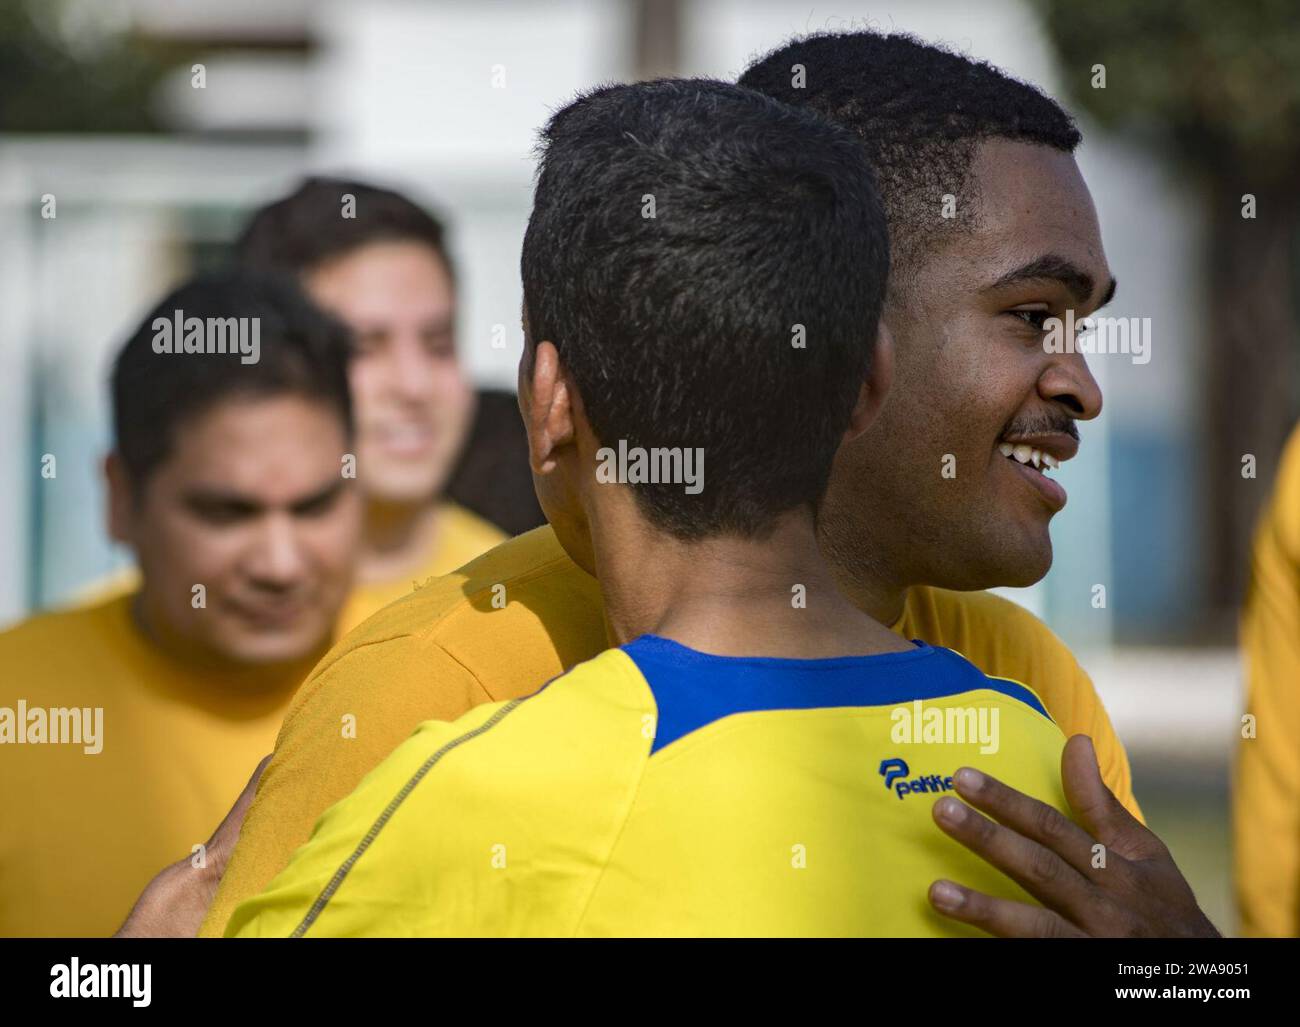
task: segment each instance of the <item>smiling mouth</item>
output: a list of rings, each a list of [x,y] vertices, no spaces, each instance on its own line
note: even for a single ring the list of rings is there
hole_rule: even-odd
[[[1030,467],[1044,474],[1049,469],[1058,469],[1061,462],[1051,454],[1025,444],[1014,444],[1004,442],[999,444],[999,452],[1005,457],[1025,466]]]

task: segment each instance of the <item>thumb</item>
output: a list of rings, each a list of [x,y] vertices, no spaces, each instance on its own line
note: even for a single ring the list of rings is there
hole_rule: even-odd
[[[1082,826],[1094,837],[1126,858],[1141,858],[1149,855],[1146,837],[1155,838],[1119,801],[1104,782],[1092,740],[1086,735],[1078,734],[1069,738],[1063,750],[1061,764],[1062,782],[1066,798]]]
[[[273,756],[269,754],[260,761],[233,805],[214,832],[207,845],[209,855],[223,865],[238,840],[244,819],[254,799],[260,778]]]

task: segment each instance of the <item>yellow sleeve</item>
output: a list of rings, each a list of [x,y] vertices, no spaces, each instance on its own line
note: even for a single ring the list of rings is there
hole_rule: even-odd
[[[480,817],[493,803],[485,789],[473,787],[484,775],[464,772],[463,763],[477,764],[471,743],[498,725],[520,705],[520,700],[479,706],[454,723],[428,721],[364,777],[357,789],[323,813],[307,845],[301,847],[265,890],[237,904],[226,927],[225,937],[386,937],[501,933],[502,906],[509,897],[491,886],[492,851],[470,853],[461,811],[474,810]],[[494,814],[499,817],[510,804],[497,804]]]
[[[1234,884],[1243,936],[1294,936],[1300,933],[1300,574],[1300,435],[1297,431],[1286,449],[1273,497],[1256,534],[1253,546],[1250,583],[1241,626],[1241,641],[1246,668],[1247,712],[1254,717],[1254,735],[1239,740],[1236,757],[1233,806]]]
[[[529,698],[480,705],[453,723],[428,720],[360,782],[360,786],[324,813],[310,839],[265,891],[236,906],[225,936],[375,937],[442,936],[567,936],[573,934],[635,800],[651,742],[642,728],[654,707],[652,695],[627,656],[616,649],[576,669]]]
[[[1085,733],[1091,738],[1097,755],[1102,778],[1112,792],[1132,815],[1145,825],[1145,818],[1133,792],[1131,770],[1127,754],[1089,677],[1077,663],[1073,664],[1080,680],[1079,690],[1086,688],[1087,701],[1085,705],[1089,726],[1065,731],[1067,737],[1073,733]]]
[[[200,937],[220,937],[235,906],[261,891],[288,862],[295,850],[307,841],[318,818],[330,806],[352,792],[367,772],[376,767],[426,719],[452,720],[490,698],[473,675],[439,646],[408,635],[357,646],[335,660],[322,663],[300,690],[282,726],[271,762],[266,768],[217,893],[200,930]]]

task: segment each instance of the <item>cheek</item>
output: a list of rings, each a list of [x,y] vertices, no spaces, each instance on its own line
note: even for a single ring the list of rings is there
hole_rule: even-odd
[[[184,514],[156,519],[149,528],[146,559],[153,577],[174,585],[168,591],[173,592],[182,585],[186,592],[195,584],[202,583],[210,590],[218,587],[238,563],[244,542],[237,527],[222,529],[203,525]]]
[[[368,416],[378,390],[382,373],[375,359],[363,356],[354,357],[349,369],[349,383],[355,414],[359,420],[365,420]]]
[[[459,363],[447,360],[437,367],[432,377],[434,397],[440,409],[445,410],[452,414],[458,415],[463,412],[470,400],[472,392],[467,379]]]
[[[301,529],[300,542],[312,553],[315,564],[332,574],[350,571],[355,559],[361,531],[361,505],[356,496],[349,496],[347,500],[324,516],[304,523]]]

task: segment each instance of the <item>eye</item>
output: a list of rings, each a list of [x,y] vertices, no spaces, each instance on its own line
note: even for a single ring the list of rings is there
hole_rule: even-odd
[[[323,516],[334,508],[339,498],[339,490],[332,490],[321,495],[310,499],[294,506],[293,511],[296,516],[306,518],[314,518]]]
[[[222,526],[236,524],[252,515],[253,509],[250,505],[236,501],[208,500],[198,499],[190,502],[190,510],[198,519],[212,526]]]
[[[1046,332],[1044,321],[1053,315],[1050,310],[1022,310],[1007,311],[1010,315],[1019,319],[1039,332]]]

